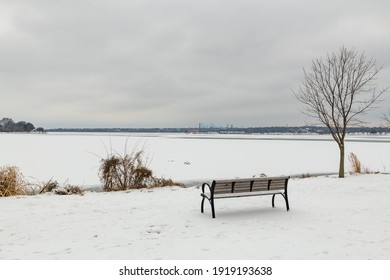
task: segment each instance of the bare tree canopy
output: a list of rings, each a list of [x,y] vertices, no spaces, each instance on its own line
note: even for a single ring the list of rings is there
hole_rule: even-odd
[[[314,59],[309,72],[304,69],[304,78],[302,83],[297,92],[294,92],[296,98],[304,104],[304,113],[316,119],[325,125],[340,148],[340,158],[339,177],[344,177],[344,140],[346,135],[347,127],[357,125],[363,122],[359,117],[374,107],[376,103],[380,102],[380,98],[389,88],[378,90],[375,83],[377,74],[383,69],[383,65],[377,65],[376,61],[372,58],[367,58],[364,53],[360,54],[353,49],[347,49],[343,47],[336,53],[328,54],[326,58]]]

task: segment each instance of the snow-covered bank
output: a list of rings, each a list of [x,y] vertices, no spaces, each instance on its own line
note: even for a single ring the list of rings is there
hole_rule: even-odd
[[[216,206],[217,219],[212,219],[208,205],[204,214],[200,214],[200,190],[196,188],[169,188],[111,193],[98,193],[88,192],[83,196],[66,196],[44,195],[29,197],[9,197],[0,199],[0,259],[390,259],[390,175],[361,175],[340,179],[333,177],[321,177],[290,180],[289,191],[291,211],[286,213],[282,198],[276,200],[276,208],[271,207],[270,197],[259,197],[218,200]]]

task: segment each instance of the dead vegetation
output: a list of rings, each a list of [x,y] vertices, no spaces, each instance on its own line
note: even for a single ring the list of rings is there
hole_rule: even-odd
[[[69,195],[74,194],[83,195],[84,191],[78,186],[73,185],[66,183],[61,186],[57,181],[49,180],[48,182],[38,183],[32,183],[27,180],[19,170],[19,168],[14,166],[7,166],[3,167],[0,167],[0,197],[4,197],[22,195],[34,195],[46,193],[51,193],[59,195]]]
[[[124,153],[124,155],[117,153],[112,153],[107,156],[107,158],[102,158],[99,172],[99,176],[103,186],[103,190],[107,192],[112,191],[122,191],[130,189],[152,188],[170,186],[182,186],[182,184],[174,182],[170,179],[159,178],[154,176],[152,170],[147,167],[146,161],[144,158],[144,149],[140,150],[135,150],[131,153]]]
[[[356,154],[352,153],[349,154],[348,158],[352,167],[351,173],[360,174],[376,174],[380,172],[376,172],[362,165]]]
[[[21,195],[25,194],[25,183],[23,177],[23,176],[17,167],[13,166],[7,166],[3,167],[0,167],[0,197],[4,197],[17,195]]]
[[[78,186],[72,185],[68,183],[65,183],[62,187],[57,181],[53,181],[51,178],[49,181],[42,183],[42,185],[40,188],[39,194],[48,193],[52,193],[58,195],[74,195],[72,194],[79,195],[83,195],[84,191]]]
[[[309,173],[302,173],[299,178],[303,179],[310,178],[313,176]]]
[[[349,160],[352,167],[351,173],[362,173],[362,166],[360,161],[356,155],[357,154],[351,153],[350,154],[348,157]]]

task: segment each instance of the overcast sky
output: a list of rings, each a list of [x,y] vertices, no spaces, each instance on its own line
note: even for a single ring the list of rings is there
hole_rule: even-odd
[[[378,63],[387,66],[378,77],[378,87],[390,86],[390,0],[328,0],[324,1],[306,0],[70,0],[0,0],[0,117],[9,117],[17,121],[25,120],[46,128],[67,127],[193,127],[201,123],[242,126],[303,125],[312,121],[301,112],[301,105],[293,97],[292,90],[297,89],[303,77],[303,67],[307,68],[313,58],[321,57],[344,46],[374,57]],[[390,96],[386,96],[378,109],[367,117],[375,121],[390,108]]]

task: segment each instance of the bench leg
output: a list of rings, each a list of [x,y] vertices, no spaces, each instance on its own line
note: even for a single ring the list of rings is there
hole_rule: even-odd
[[[215,218],[215,214],[214,201],[211,199],[210,199],[207,197],[203,195],[202,194],[203,199],[202,197],[201,206],[201,213],[204,213],[204,202],[206,198],[207,198],[208,202],[209,201],[211,208],[212,214],[212,218]]]
[[[288,199],[287,192],[282,196],[284,196],[286,204],[287,211],[289,211],[290,210],[289,205]]]
[[[274,199],[275,201],[275,194],[273,194],[272,199],[272,207],[275,208]]]
[[[212,210],[212,218],[215,218],[215,214],[214,201],[213,200],[211,201],[210,202]]]
[[[290,210],[289,205],[287,193],[283,194],[281,192],[281,194],[285,200],[286,204],[286,208],[288,212]],[[277,194],[273,194],[272,201],[272,206],[274,209],[275,205],[274,203],[275,197],[275,195]]]

